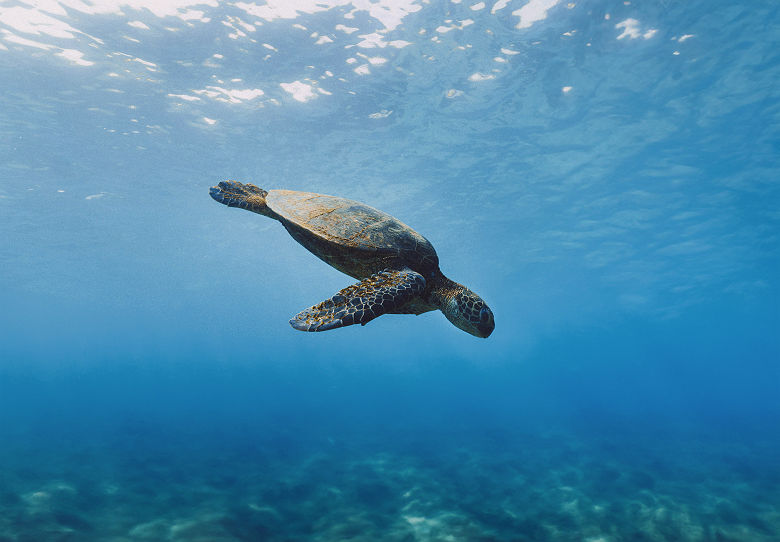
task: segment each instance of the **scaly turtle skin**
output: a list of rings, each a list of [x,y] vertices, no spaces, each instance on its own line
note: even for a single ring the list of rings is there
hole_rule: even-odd
[[[494,329],[494,315],[481,298],[465,287],[446,278],[439,269],[439,261],[433,246],[423,236],[390,215],[359,202],[343,198],[312,193],[283,190],[266,191],[251,184],[225,181],[210,189],[210,196],[220,203],[249,210],[280,221],[293,238],[315,255],[333,267],[359,280],[330,298],[296,315],[289,323],[296,329],[306,331],[322,331],[358,323],[363,324],[385,313],[403,313],[420,314],[437,308],[455,325],[475,336],[488,337]]]

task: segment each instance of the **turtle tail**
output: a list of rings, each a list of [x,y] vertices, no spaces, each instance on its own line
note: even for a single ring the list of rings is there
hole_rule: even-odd
[[[228,180],[217,183],[219,185],[210,187],[210,196],[215,200],[230,207],[237,207],[261,214],[265,215],[269,214],[265,199],[268,192],[250,183],[244,184],[236,181]]]

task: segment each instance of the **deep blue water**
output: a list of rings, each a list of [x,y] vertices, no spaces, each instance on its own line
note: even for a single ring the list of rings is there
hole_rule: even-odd
[[[43,541],[667,541],[780,541],[780,6],[775,1],[566,1],[279,0],[253,3],[14,1],[0,3],[0,489],[0,542]],[[207,189],[223,179],[349,197],[382,209],[415,228],[435,245],[444,273],[481,294],[496,315],[496,331],[482,340],[456,329],[437,311],[418,316],[387,315],[368,324],[319,333],[295,332],[287,319],[354,282],[305,251],[272,219],[215,204]]]

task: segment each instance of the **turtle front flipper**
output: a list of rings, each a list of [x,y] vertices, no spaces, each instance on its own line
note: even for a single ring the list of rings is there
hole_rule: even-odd
[[[376,317],[392,312],[425,290],[425,280],[423,276],[407,268],[399,269],[386,269],[340,291],[332,297],[296,315],[290,322],[293,328],[303,331],[323,331],[359,323],[364,325]]]
[[[215,200],[230,207],[236,207],[252,211],[260,214],[269,215],[265,198],[269,192],[249,183],[245,184],[235,181],[229,180],[220,182],[217,185],[210,188],[210,196]]]

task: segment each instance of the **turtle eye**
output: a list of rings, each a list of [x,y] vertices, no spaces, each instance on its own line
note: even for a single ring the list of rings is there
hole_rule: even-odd
[[[482,323],[486,323],[489,321],[490,317],[490,313],[489,309],[483,307],[480,312],[480,320]]]

